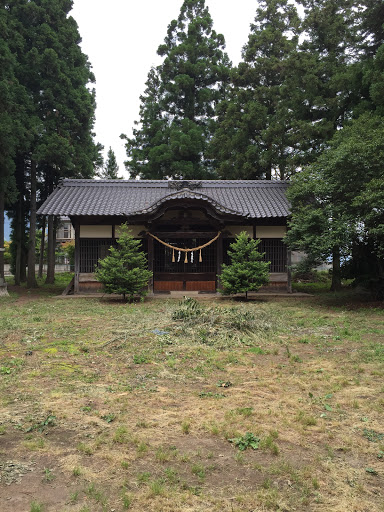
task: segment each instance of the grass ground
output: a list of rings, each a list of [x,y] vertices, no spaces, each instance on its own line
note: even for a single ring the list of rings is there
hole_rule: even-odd
[[[107,299],[56,299],[60,286],[29,293],[15,288],[9,298],[0,299],[0,508],[1,512],[196,511],[340,511],[366,512],[384,511],[384,312],[381,303],[360,302],[348,293],[300,298],[257,300],[246,303],[229,301],[159,300],[133,304]]]

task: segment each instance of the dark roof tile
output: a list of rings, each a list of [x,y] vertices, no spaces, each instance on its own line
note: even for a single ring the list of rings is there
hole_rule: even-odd
[[[83,215],[92,216],[129,216],[142,214],[152,211],[169,199],[182,198],[200,199],[211,203],[214,208],[222,213],[236,214],[248,218],[285,217],[289,214],[289,204],[285,194],[289,183],[283,181],[239,180],[206,180],[195,182],[188,182],[192,186],[177,190],[169,187],[169,181],[162,180],[64,180],[60,186],[51,194],[37,212],[44,215],[77,216]],[[196,188],[192,187],[196,183]]]

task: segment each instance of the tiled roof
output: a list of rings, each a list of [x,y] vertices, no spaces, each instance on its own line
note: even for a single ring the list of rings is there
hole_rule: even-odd
[[[191,181],[185,182],[185,189],[180,185],[178,190],[174,188],[175,182],[163,180],[80,180],[73,179],[64,181],[47,199],[37,212],[45,215],[88,216],[128,216],[139,215],[153,212],[165,202],[175,199],[196,199],[209,202],[211,206],[219,212],[226,214],[238,215],[249,218],[261,218],[286,217],[289,213],[289,204],[285,193],[289,184],[283,181],[251,180],[213,180]]]

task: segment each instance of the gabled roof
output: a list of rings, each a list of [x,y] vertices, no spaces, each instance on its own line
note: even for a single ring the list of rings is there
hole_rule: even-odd
[[[237,215],[248,218],[264,218],[285,217],[289,215],[289,204],[285,194],[289,183],[282,181],[252,180],[195,180],[182,182],[161,180],[82,180],[74,179],[63,181],[38,210],[39,214],[47,215],[86,216],[134,216],[152,213],[163,204],[168,201],[193,199],[208,202],[214,209],[224,214]]]

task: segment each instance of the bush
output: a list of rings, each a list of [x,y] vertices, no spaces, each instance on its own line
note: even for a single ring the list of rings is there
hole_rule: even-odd
[[[245,231],[237,235],[235,243],[231,244],[228,253],[231,259],[231,265],[222,264],[222,272],[220,276],[221,289],[220,292],[226,294],[246,293],[245,294],[247,300],[248,291],[256,291],[263,285],[268,283],[269,279],[269,262],[263,262],[263,255],[258,250],[258,246],[260,240],[249,239]]]
[[[72,268],[74,268],[75,252],[75,242],[73,241],[69,241],[64,243],[61,247],[61,251],[65,254],[69,261],[71,269]]]
[[[317,267],[321,262],[315,259],[310,256],[306,256],[300,261],[292,267],[293,273],[293,281],[300,282],[317,282],[317,272],[313,268]]]
[[[141,242],[133,238],[129,232],[127,225],[123,225],[121,229],[121,237],[117,240],[118,248],[110,247],[108,256],[102,260],[99,260],[99,265],[95,271],[96,279],[103,284],[106,292],[111,293],[122,294],[124,299],[128,296],[131,301],[136,296],[144,297],[147,292],[148,281],[152,276],[152,272],[147,270],[147,260],[145,255],[140,249]]]
[[[4,250],[5,248],[4,255],[4,263],[6,264],[10,264],[11,262],[11,255],[10,248],[11,242],[5,241],[4,244]]]

